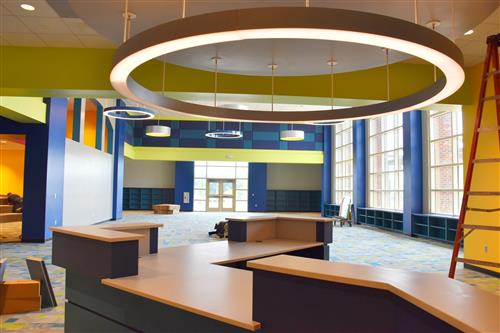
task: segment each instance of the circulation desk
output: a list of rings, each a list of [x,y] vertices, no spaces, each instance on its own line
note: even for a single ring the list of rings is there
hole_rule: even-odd
[[[499,297],[437,274],[418,273],[331,262],[327,261],[325,248],[331,240],[331,219],[303,217],[277,216],[229,218],[230,236],[238,239],[158,249],[158,253],[138,257],[138,242],[144,235],[93,227],[69,227],[53,228],[53,263],[66,268],[66,287],[65,330],[71,332],[241,332],[251,331],[274,332],[422,332],[456,332],[460,331],[483,332],[498,332]],[[283,231],[280,223],[289,224],[292,231]],[[293,239],[270,238],[285,235]]]

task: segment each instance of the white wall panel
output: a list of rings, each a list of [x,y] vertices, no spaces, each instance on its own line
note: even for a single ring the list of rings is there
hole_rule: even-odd
[[[267,190],[321,190],[322,164],[273,164],[269,163],[267,166]]]
[[[134,160],[125,158],[124,173],[124,187],[164,188],[175,188],[175,162],[167,161],[152,161]]]
[[[112,188],[113,178],[113,156],[104,152],[97,150],[80,143],[67,139],[65,151],[64,184],[63,213],[63,225],[88,225],[108,220],[112,218],[112,198],[113,192]]]

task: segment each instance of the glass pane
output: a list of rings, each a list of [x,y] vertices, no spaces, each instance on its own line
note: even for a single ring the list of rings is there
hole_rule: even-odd
[[[219,193],[219,182],[209,182],[209,195],[218,195]]]
[[[236,205],[235,210],[238,211],[246,212],[248,209],[248,202],[246,201],[236,201]]]
[[[205,211],[206,209],[206,201],[202,200],[204,201],[199,200],[195,200],[194,203],[193,207],[194,211]]]
[[[195,161],[194,164],[196,166],[206,166],[207,162],[205,161]]]
[[[236,200],[247,200],[248,198],[248,191],[244,190],[237,190],[236,193]]]
[[[224,209],[232,209],[233,207],[233,199],[232,197],[230,198],[223,198],[222,201],[222,205]]]
[[[244,178],[244,179],[248,178],[248,167],[237,167],[236,170],[236,178]]]
[[[208,207],[211,208],[219,208],[219,198],[217,197],[211,197],[210,199],[209,197]]]
[[[195,178],[206,178],[206,167],[204,166],[195,166],[194,170],[194,174]]]
[[[229,166],[230,167],[224,166],[226,167],[218,166],[214,167],[210,166],[207,169],[207,178],[219,178],[221,179],[236,178],[235,169],[235,167]]]
[[[248,187],[248,180],[244,179],[237,179],[236,182],[236,189],[247,189]]]
[[[234,186],[233,182],[224,182],[223,185],[223,194],[226,195],[233,195],[234,187]]]
[[[450,111],[445,113],[441,113],[431,117],[430,124],[430,134],[431,140],[448,137],[452,135],[452,115]]]
[[[439,165],[448,164],[452,163],[452,153],[453,151],[451,138],[448,138],[431,143],[431,150],[433,150],[433,158],[432,165]]]
[[[208,161],[207,164],[209,166],[216,166],[229,167],[233,167],[237,164],[235,162],[225,161]]]
[[[194,182],[194,188],[197,189],[206,189],[206,179],[195,179]]]
[[[200,190],[196,189],[195,191],[194,189],[194,200],[205,200],[206,196],[206,190]]]

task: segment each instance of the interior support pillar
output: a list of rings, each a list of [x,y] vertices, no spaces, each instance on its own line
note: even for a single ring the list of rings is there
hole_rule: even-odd
[[[267,211],[267,163],[249,163],[248,182],[248,212],[263,212]]]
[[[174,192],[175,200],[175,204],[180,205],[180,211],[193,211],[194,178],[194,162],[188,161],[177,161],[175,167],[175,188]]]
[[[404,176],[404,195],[403,233],[411,235],[412,231],[411,213],[423,213],[423,177],[422,128],[422,111],[417,110],[415,111],[407,112],[403,114],[403,154]]]
[[[124,169],[124,154],[125,132],[125,120],[116,119],[114,133],[115,137],[114,142],[113,161],[113,195],[112,220],[122,219],[123,199],[123,191]],[[117,106],[125,106],[125,103],[121,100],[117,100]]]
[[[331,190],[332,168],[332,126],[325,126],[323,130],[323,161],[322,172],[321,195],[321,215],[324,216],[325,210],[325,204],[331,204],[332,202]]]
[[[357,207],[366,207],[366,192],[367,184],[366,177],[367,173],[366,166],[367,161],[366,136],[366,120],[353,120],[353,168],[354,166],[353,175],[353,220],[356,221]]]

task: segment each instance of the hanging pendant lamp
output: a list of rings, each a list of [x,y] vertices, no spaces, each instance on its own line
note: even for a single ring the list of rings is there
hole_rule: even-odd
[[[292,123],[291,128],[292,129],[280,131],[280,140],[285,141],[300,141],[304,140],[305,135],[304,131],[300,130],[295,130],[293,129],[293,125]],[[278,66],[274,63],[267,66],[271,69],[272,76],[271,74],[271,112],[274,112],[274,78],[275,70],[276,70]]]
[[[239,124],[240,130],[231,130],[225,129],[225,124],[222,120],[222,129],[218,129],[212,130],[210,128],[210,121],[208,121],[208,130],[205,134],[206,138],[221,139],[239,139],[243,137],[241,130],[241,123]],[[221,58],[216,56],[211,59],[214,61],[215,70],[214,71],[214,107],[217,107],[217,99],[218,77],[218,63]]]
[[[145,130],[145,134],[146,136],[155,137],[170,137],[171,133],[171,128],[167,126],[161,125],[159,119],[157,125],[151,125],[147,126]],[[166,67],[166,55],[163,60],[163,64],[162,85],[162,94],[165,95],[165,89]]]

